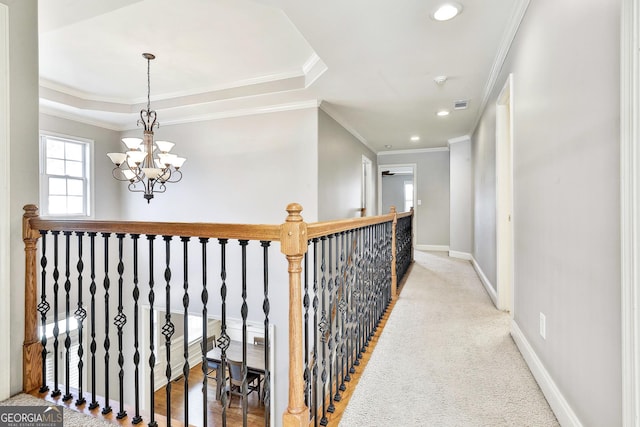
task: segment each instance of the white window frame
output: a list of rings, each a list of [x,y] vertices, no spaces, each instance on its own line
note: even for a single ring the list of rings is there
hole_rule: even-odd
[[[93,156],[93,150],[94,140],[61,134],[41,130],[39,139],[40,155],[39,169],[40,173],[40,195],[39,199],[40,207],[40,214],[43,217],[70,218],[93,218],[94,205],[93,176],[94,167]],[[84,157],[84,174],[83,178],[85,199],[83,204],[84,212],[80,214],[53,214],[49,212],[49,204],[48,197],[49,193],[48,184],[48,178],[52,176],[57,177],[66,175],[50,175],[46,173],[46,161],[47,157],[46,148],[46,143],[48,139],[54,139],[84,145],[85,149]]]

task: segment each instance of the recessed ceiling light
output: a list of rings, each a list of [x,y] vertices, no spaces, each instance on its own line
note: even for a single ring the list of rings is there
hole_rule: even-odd
[[[450,113],[450,111],[448,110],[440,110],[435,114],[440,117],[448,116]]]
[[[420,137],[416,135],[415,136],[411,136],[410,140],[413,142],[416,142],[420,140]]]
[[[438,76],[434,77],[434,81],[437,85],[441,86],[447,81],[448,77],[445,75],[440,75],[442,76]]]
[[[387,145],[389,144],[385,145],[385,148],[388,149],[392,148],[392,145]]]
[[[446,21],[452,19],[458,15],[462,10],[462,5],[458,3],[454,2],[446,2],[439,6],[432,14],[432,18],[438,21]]]

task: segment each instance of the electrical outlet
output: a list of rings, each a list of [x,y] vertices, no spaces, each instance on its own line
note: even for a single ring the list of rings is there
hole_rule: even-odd
[[[540,313],[540,330],[539,332],[542,338],[545,339],[546,339],[546,317],[541,311]]]

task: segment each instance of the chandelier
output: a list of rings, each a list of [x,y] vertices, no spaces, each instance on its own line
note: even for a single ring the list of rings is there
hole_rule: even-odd
[[[155,193],[162,193],[166,191],[166,183],[175,183],[182,179],[181,168],[186,159],[170,153],[175,144],[167,141],[154,141],[154,127],[159,127],[156,111],[150,109],[150,61],[155,59],[155,55],[148,53],[141,54],[147,61],[147,108],[140,111],[140,118],[136,124],[144,126],[144,133],[143,138],[123,138],[122,142],[126,147],[126,153],[106,153],[115,165],[112,174],[117,181],[128,182],[128,189],[133,192],[141,192],[149,204]]]

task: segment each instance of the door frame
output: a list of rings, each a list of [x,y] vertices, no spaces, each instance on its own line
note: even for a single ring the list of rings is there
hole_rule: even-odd
[[[621,29],[620,142],[621,252],[621,267],[622,391],[622,419],[624,427],[640,427],[640,262],[638,258],[640,254],[640,118],[640,53],[640,0],[622,0]]]
[[[373,216],[377,213],[374,211],[375,205],[373,197],[374,192],[373,189],[375,182],[373,175],[373,161],[363,154],[362,156],[361,187],[361,208],[365,209],[363,216]]]
[[[382,171],[386,169],[397,167],[404,167],[411,168],[413,173],[413,199],[414,203],[413,210],[413,221],[412,225],[413,233],[413,246],[415,247],[418,234],[417,227],[418,227],[417,216],[419,209],[417,197],[417,163],[403,163],[401,164],[378,164],[377,179],[377,185],[378,211],[380,215],[390,213],[382,211]],[[398,212],[402,212],[404,207],[396,207]]]
[[[509,311],[512,319],[514,315],[514,238],[513,215],[513,90],[513,74],[509,74],[496,103],[496,263],[496,271],[497,309]]]
[[[9,65],[10,56],[9,51],[9,13],[8,6],[0,3],[0,28],[2,32],[0,36],[0,293],[5,296],[0,303],[0,324],[10,325],[11,307],[11,269],[10,200],[10,122],[9,118],[10,114],[9,93],[10,86]],[[10,397],[10,376],[11,368],[10,351],[0,352],[0,378],[0,401]],[[0,346],[6,349],[11,348],[11,341],[9,332],[6,328],[4,333],[0,334]]]

